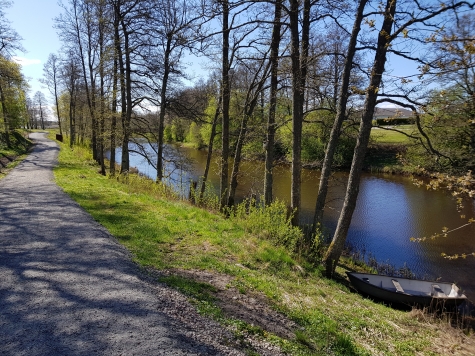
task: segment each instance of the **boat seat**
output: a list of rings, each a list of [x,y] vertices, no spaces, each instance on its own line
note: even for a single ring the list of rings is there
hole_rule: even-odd
[[[396,279],[392,279],[392,282],[395,287],[397,292],[402,293],[404,293],[404,289],[402,288],[400,284]]]
[[[432,295],[433,297],[442,298],[446,298],[447,296],[444,291],[440,288],[440,286],[436,284],[432,284]]]

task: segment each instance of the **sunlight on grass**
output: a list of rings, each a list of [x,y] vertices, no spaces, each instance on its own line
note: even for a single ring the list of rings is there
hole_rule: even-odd
[[[371,132],[371,138],[375,143],[386,144],[407,144],[412,142],[410,138],[404,134],[400,132],[390,130],[386,130],[383,128],[373,128]],[[402,125],[393,128],[408,134],[414,134],[414,127],[411,125]]]
[[[230,284],[242,293],[258,293],[266,296],[273,307],[286,315],[298,324],[294,339],[286,340],[255,330],[257,334],[280,346],[285,351],[292,355],[415,355],[434,355],[436,350],[431,346],[434,340],[444,338],[444,328],[427,328],[408,313],[392,309],[364,298],[351,292],[345,284],[323,278],[318,267],[300,261],[301,257],[290,252],[287,247],[295,245],[298,234],[277,211],[270,210],[269,214],[259,211],[251,212],[252,220],[242,211],[229,218],[206,211],[185,202],[172,199],[171,193],[161,186],[138,177],[121,178],[101,176],[86,149],[76,148],[72,150],[65,145],[61,145],[59,165],[54,171],[58,184],[131,251],[137,263],[161,270],[165,269],[204,270],[229,274],[234,278]],[[162,280],[194,299],[198,309],[224,323],[231,323],[213,303],[212,288],[209,284],[198,283],[175,276]],[[251,326],[243,325],[242,330],[253,330]]]

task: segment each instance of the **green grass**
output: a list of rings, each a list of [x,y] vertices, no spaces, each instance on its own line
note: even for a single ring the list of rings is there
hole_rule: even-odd
[[[4,177],[7,173],[17,165],[24,159],[32,144],[32,142],[26,138],[26,132],[19,130],[15,130],[9,134],[11,146],[7,147],[6,141],[4,136],[5,134],[4,132],[0,132],[0,158],[1,162],[0,167],[0,179]]]
[[[403,133],[391,130],[386,130],[383,128],[373,128],[371,132],[371,138],[375,143],[384,144],[407,144],[411,143],[411,139],[404,134]],[[400,125],[392,127],[393,129],[401,131],[407,134],[412,134],[415,129],[414,125]]]
[[[134,175],[118,178],[105,177],[98,174],[98,168],[84,148],[71,149],[61,143],[59,166],[54,170],[57,183],[132,252],[136,262],[141,265],[158,269],[204,270],[228,274],[234,278],[232,285],[242,293],[258,293],[266,296],[270,304],[296,322],[299,326],[294,338],[287,340],[238,320],[227,317],[215,304],[213,286],[176,276],[161,279],[188,296],[201,312],[244,335],[251,333],[278,345],[290,355],[430,355],[440,353],[437,345],[444,345],[447,328],[436,323],[429,326],[407,313],[374,303],[350,291],[345,284],[323,278],[318,268],[314,268],[299,256],[289,253],[286,247],[293,242],[284,238],[296,233],[275,211],[270,216],[257,212],[247,221],[245,214],[236,214],[227,219],[220,215],[177,200],[165,187]]]

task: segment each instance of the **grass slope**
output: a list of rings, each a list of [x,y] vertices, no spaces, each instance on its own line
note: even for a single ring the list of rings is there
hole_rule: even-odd
[[[10,147],[7,146],[5,134],[4,132],[0,132],[0,179],[4,177],[7,173],[24,159],[32,143],[27,137],[27,131],[16,130],[9,133]]]
[[[424,315],[395,310],[371,301],[351,292],[345,284],[323,278],[319,270],[311,267],[273,240],[271,233],[264,231],[263,225],[258,229],[244,217],[227,218],[174,199],[163,187],[133,175],[120,179],[101,176],[87,151],[80,148],[71,149],[61,144],[59,165],[55,170],[57,183],[132,252],[136,262],[145,267],[161,270],[197,270],[230,276],[229,288],[234,288],[243,294],[260,295],[275,309],[284,314],[298,325],[292,337],[280,337],[262,328],[256,328],[224,313],[217,305],[212,297],[213,287],[206,283],[201,283],[174,275],[162,280],[187,294],[202,312],[233,328],[242,338],[250,334],[267,340],[291,355],[417,355],[464,354],[465,349],[462,343],[468,338],[459,330],[452,329],[442,322],[427,321]]]

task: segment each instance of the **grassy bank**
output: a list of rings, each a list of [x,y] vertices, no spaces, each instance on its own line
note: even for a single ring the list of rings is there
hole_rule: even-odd
[[[26,155],[32,144],[31,141],[27,139],[27,132],[22,130],[16,130],[9,133],[10,148],[8,147],[6,138],[4,132],[0,133],[0,179],[6,175],[8,171],[16,166]]]
[[[278,203],[266,212],[251,208],[251,215],[246,215],[243,207],[240,213],[227,219],[219,214],[203,210],[177,199],[164,187],[134,175],[116,178],[103,177],[86,149],[76,148],[72,150],[61,143],[59,165],[55,170],[57,183],[132,252],[135,261],[162,281],[179,289],[189,297],[199,310],[234,330],[237,336],[245,343],[248,338],[265,338],[291,355],[409,355],[472,354],[472,350],[467,351],[467,342],[474,339],[460,330],[451,328],[446,322],[434,320],[421,313],[395,310],[363,298],[352,292],[344,281],[339,282],[323,278],[318,268],[314,268],[298,255],[287,252],[299,238],[299,231],[290,226]],[[283,317],[274,322],[265,318],[248,319],[241,313],[233,313],[233,307],[243,310],[253,303],[259,304],[252,311],[270,312],[279,311]],[[255,354],[249,345],[249,355]],[[277,323],[285,329],[278,330]],[[248,302],[239,304],[240,299]]]

